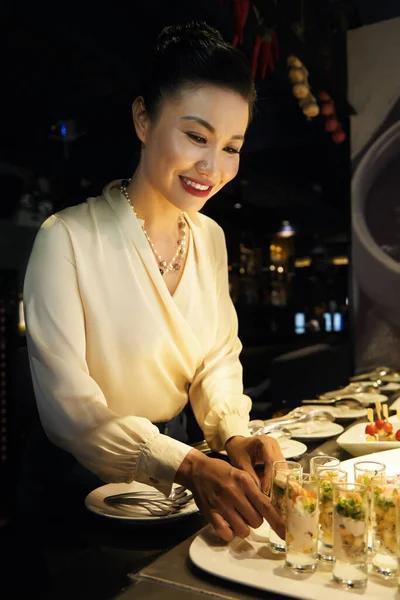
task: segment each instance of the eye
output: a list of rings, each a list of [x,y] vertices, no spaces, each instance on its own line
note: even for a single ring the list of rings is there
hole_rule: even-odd
[[[240,154],[240,151],[238,149],[230,147],[226,147],[224,150],[229,154],[233,155],[236,154]]]
[[[186,135],[191,139],[196,142],[201,144],[205,144],[207,140],[203,137],[199,135],[194,133],[186,132]]]

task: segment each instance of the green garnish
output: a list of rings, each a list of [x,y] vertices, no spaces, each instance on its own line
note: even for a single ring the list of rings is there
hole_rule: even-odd
[[[332,482],[324,480],[321,482],[320,489],[320,499],[321,503],[325,503],[333,500],[333,486]]]
[[[374,490],[374,501],[375,505],[384,510],[395,507],[395,502],[391,500],[387,500],[387,499],[381,496],[378,490]]]
[[[276,482],[273,482],[273,488],[275,493],[281,496],[283,496],[285,493],[285,486],[283,487],[279,486]]]
[[[353,498],[340,498],[336,505],[336,512],[342,516],[350,518],[357,520],[361,520],[365,518],[365,511],[362,506],[360,502],[358,502]]]
[[[309,514],[313,514],[315,512],[316,508],[316,503],[314,499],[308,498],[303,501],[303,505],[305,512]]]

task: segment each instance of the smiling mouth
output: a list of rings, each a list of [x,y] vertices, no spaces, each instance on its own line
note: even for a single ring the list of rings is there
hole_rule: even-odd
[[[213,186],[209,186],[198,183],[186,178],[187,177],[181,176],[180,175],[181,180],[187,185],[195,189],[200,191],[205,192],[209,191]]]

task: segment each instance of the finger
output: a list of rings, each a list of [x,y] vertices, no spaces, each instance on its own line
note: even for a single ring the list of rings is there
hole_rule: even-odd
[[[263,474],[261,477],[261,489],[264,493],[268,493],[270,489],[272,481],[272,466],[274,462],[280,460],[285,460],[278,442],[272,438],[267,438],[269,439],[264,439],[263,449],[262,450],[264,465],[264,469]]]
[[[271,526],[281,539],[285,539],[285,522],[276,510],[272,505],[270,499],[266,495],[259,491],[252,499],[252,503],[256,510],[268,521]]]
[[[258,488],[260,488],[260,480],[253,466],[249,457],[243,457],[240,461],[238,465],[238,468],[248,473]]]
[[[247,525],[254,529],[256,529],[262,525],[263,521],[263,516],[258,512],[255,509],[247,499],[246,497],[245,500],[237,503],[236,508],[237,511],[241,516]]]
[[[223,517],[229,524],[233,531],[236,536],[243,539],[247,538],[250,534],[250,530],[243,518],[235,509],[228,508],[224,510]]]
[[[204,515],[209,522],[213,527],[217,535],[225,541],[228,542],[232,541],[234,537],[234,533],[232,529],[222,515],[215,511],[211,510],[205,510]]]

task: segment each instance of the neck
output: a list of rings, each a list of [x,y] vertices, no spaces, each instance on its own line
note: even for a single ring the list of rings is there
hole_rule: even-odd
[[[171,236],[175,239],[178,225],[178,221],[181,211],[174,206],[154,190],[145,177],[143,171],[139,165],[128,186],[127,191],[131,202],[139,218],[145,220],[145,226],[151,238],[155,240],[165,238]]]

